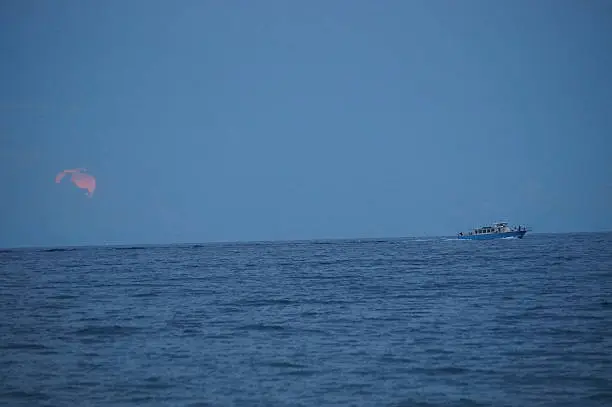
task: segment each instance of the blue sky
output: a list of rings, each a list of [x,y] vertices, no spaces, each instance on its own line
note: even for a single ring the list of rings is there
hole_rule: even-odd
[[[6,0],[0,6],[0,144],[1,169],[0,246],[191,242],[248,240],[447,235],[499,219],[529,225],[537,232],[603,231],[612,229],[612,56],[612,5],[603,1],[383,1],[150,1],[138,0],[30,2]],[[67,180],[56,185],[53,178],[59,170],[84,166],[97,178],[97,189],[91,200]]]

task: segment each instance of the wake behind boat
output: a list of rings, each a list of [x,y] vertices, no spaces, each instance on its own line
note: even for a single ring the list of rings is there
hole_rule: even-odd
[[[513,228],[508,227],[508,222],[498,222],[490,226],[486,226],[474,229],[466,233],[460,232],[457,237],[458,239],[467,240],[482,240],[506,238],[522,238],[527,232],[525,227],[520,226]]]

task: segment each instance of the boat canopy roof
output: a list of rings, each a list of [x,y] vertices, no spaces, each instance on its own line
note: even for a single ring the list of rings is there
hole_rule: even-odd
[[[475,228],[472,230],[480,230],[480,231],[492,229],[500,227],[506,227],[508,224],[508,222],[496,222],[491,225],[487,225]]]

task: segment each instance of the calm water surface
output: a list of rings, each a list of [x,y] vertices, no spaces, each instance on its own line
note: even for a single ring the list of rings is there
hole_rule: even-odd
[[[582,406],[612,406],[612,234],[527,235],[525,239],[472,242],[441,238],[419,239],[223,244],[147,247],[16,250],[0,252],[0,404],[10,406]]]

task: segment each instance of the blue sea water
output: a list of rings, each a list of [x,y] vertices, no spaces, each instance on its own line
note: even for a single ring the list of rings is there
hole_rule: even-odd
[[[10,406],[590,406],[612,405],[612,233],[595,234],[528,234],[523,240],[459,241],[449,238],[242,243],[133,247],[96,247],[7,250],[0,252],[0,404]]]

